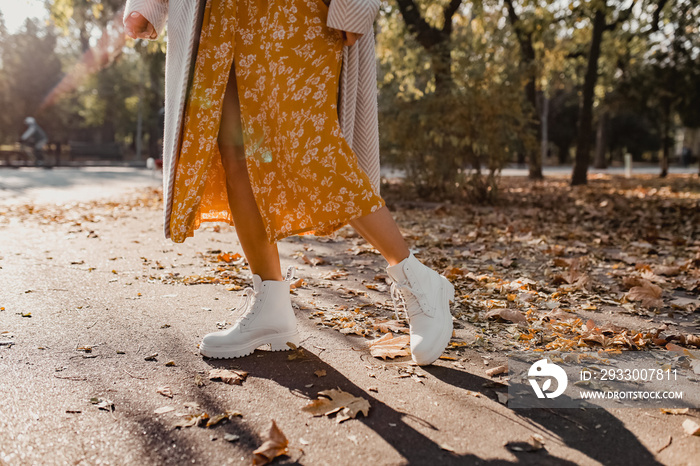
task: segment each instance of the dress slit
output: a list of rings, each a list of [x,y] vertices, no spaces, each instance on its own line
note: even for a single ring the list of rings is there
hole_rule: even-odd
[[[207,0],[191,86],[187,101],[173,189],[173,205],[170,227],[173,241],[182,242],[205,222],[225,222],[235,226],[228,203],[225,174],[217,144],[223,100],[231,69],[235,71],[249,179],[270,243],[295,234],[328,235],[353,219],[371,213],[386,204],[359,165],[355,155],[341,133],[337,111],[338,85],[341,68],[343,41],[340,32],[325,25],[329,7],[321,0]]]

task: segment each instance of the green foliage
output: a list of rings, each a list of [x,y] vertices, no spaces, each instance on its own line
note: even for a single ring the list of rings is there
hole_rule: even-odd
[[[17,141],[24,129],[23,122],[26,116],[35,116],[42,125],[48,124],[47,118],[37,113],[44,98],[61,77],[61,63],[54,51],[56,44],[56,36],[51,30],[44,28],[36,21],[28,20],[16,34],[9,34],[3,30],[0,45],[0,109],[0,142],[11,143]]]
[[[380,21],[381,34],[378,38],[378,54],[380,61],[380,135],[384,160],[406,170],[408,178],[422,197],[466,197],[479,201],[489,201],[494,197],[497,176],[503,166],[512,159],[515,152],[536,148],[536,140],[532,133],[522,91],[523,77],[520,70],[512,65],[515,55],[507,34],[498,25],[499,15],[484,15],[470,21],[461,16],[453,22],[452,53],[452,76],[455,86],[449,94],[436,93],[429,54],[409,35],[396,10],[388,9]],[[487,169],[488,175],[482,179],[481,166]]]

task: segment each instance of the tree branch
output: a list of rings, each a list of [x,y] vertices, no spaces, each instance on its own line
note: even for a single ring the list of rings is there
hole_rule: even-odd
[[[618,25],[626,21],[630,18],[635,2],[633,2],[629,8],[621,12],[616,20],[612,22],[605,25],[604,31],[610,31],[616,29]],[[662,0],[660,1],[666,1]]]
[[[655,32],[659,30],[660,26],[659,27],[660,16],[661,12],[665,6],[668,0],[659,0],[657,7],[653,14],[652,21],[652,27],[651,32]]]
[[[459,8],[463,0],[451,0],[450,4],[446,6],[443,12],[444,24],[442,30],[444,34],[450,35],[452,30],[452,18]]]
[[[424,48],[429,49],[440,42],[440,35],[441,31],[434,28],[427,23],[421,16],[417,6],[413,0],[397,0],[399,9],[410,32],[414,33],[418,41]]]

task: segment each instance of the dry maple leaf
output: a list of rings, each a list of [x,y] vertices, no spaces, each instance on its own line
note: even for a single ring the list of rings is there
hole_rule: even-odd
[[[524,314],[518,311],[510,309],[499,309],[488,312],[486,315],[487,318],[499,318],[502,320],[509,321],[518,324],[527,325],[527,320]]]
[[[679,341],[683,344],[695,346],[700,348],[700,336],[691,334],[686,334],[688,335],[682,335],[679,337]]]
[[[663,307],[663,300],[661,299],[662,293],[662,289],[658,286],[648,281],[644,280],[642,286],[635,286],[631,288],[627,294],[627,299],[634,301],[640,301],[643,306],[648,307]]]
[[[368,343],[371,355],[374,357],[385,359],[388,357],[393,358],[400,356],[406,356],[411,353],[407,350],[403,349],[410,341],[410,336],[405,335],[394,338],[393,334],[387,333],[380,338],[369,342]]]
[[[634,287],[643,286],[645,282],[645,280],[637,276],[628,276],[623,278],[623,286],[628,289],[630,289]]]
[[[186,414],[178,421],[174,424],[174,428],[191,427],[196,426],[205,425],[209,419],[209,415],[206,413],[196,413],[194,414]]]
[[[294,290],[294,289],[302,287],[306,285],[306,281],[302,278],[299,278],[290,284],[290,289]]]
[[[212,369],[209,373],[209,379],[212,380],[219,379],[225,383],[230,384],[234,384],[241,385],[246,378],[248,374],[247,372],[238,370]]]
[[[265,442],[257,449],[253,453],[253,465],[262,465],[270,463],[276,456],[286,455],[288,450],[288,440],[276,424],[274,420],[272,420],[271,426],[266,436]]]
[[[339,424],[348,419],[355,418],[359,412],[363,413],[365,417],[368,416],[370,405],[366,399],[360,397],[356,397],[351,394],[338,389],[320,391],[318,394],[321,398],[313,401],[308,405],[302,408],[302,411],[307,412],[315,416],[329,415],[338,412],[336,419]]]
[[[238,260],[242,257],[240,254],[236,253],[231,254],[229,253],[219,253],[217,257],[217,261],[222,261],[228,263],[230,263]]]
[[[313,267],[320,265],[322,265],[326,263],[325,259],[324,259],[320,257],[314,257],[312,256],[310,257],[302,253],[301,257],[303,261],[307,264],[312,266]]]
[[[400,333],[408,333],[409,329],[401,322],[396,320],[389,320],[384,319],[375,321],[373,325],[373,329],[378,330],[383,333],[399,332]]]

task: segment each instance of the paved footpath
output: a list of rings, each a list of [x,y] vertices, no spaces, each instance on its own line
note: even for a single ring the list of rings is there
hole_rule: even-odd
[[[0,347],[0,465],[106,464],[248,464],[273,419],[289,440],[289,454],[274,460],[280,464],[338,465],[393,464],[572,465],[608,465],[699,464],[700,448],[696,439],[683,436],[680,424],[652,409],[511,410],[497,400],[505,387],[485,372],[506,360],[504,355],[469,347],[460,353],[460,361],[442,360],[427,368],[414,367],[406,357],[385,361],[371,357],[363,337],[320,326],[312,314],[319,309],[348,309],[379,302],[390,318],[388,290],[367,292],[362,282],[384,272],[384,260],[371,252],[356,256],[363,243],[347,228],[333,238],[293,237],[280,242],[282,266],[296,265],[297,275],[319,286],[301,286],[293,297],[303,342],[297,353],[258,350],[249,357],[224,362],[200,357],[197,346],[203,336],[234,317],[229,311],[242,300],[241,287],[251,283],[246,267],[229,267],[230,277],[221,271],[220,253],[241,253],[232,227],[208,224],[181,245],[162,238],[160,205],[142,194],[144,189],[159,183],[148,171],[104,171],[0,172],[0,183],[5,189],[0,205],[12,209],[0,222],[0,341],[14,342]],[[337,388],[370,401],[369,414],[339,424],[333,416],[312,417],[300,410],[322,390]],[[237,411],[240,415],[212,427],[173,427],[187,410],[217,414]],[[207,379],[213,368],[238,369],[249,373],[240,386]],[[546,448],[531,452],[515,449],[535,434],[543,436]],[[322,278],[335,273],[344,293]],[[307,264],[303,257],[325,257],[325,263]],[[108,401],[105,410],[90,402],[94,398]],[[169,386],[172,398],[156,392]],[[166,407],[175,408],[160,415],[153,411]],[[101,200],[88,208],[84,205],[98,196]]]

